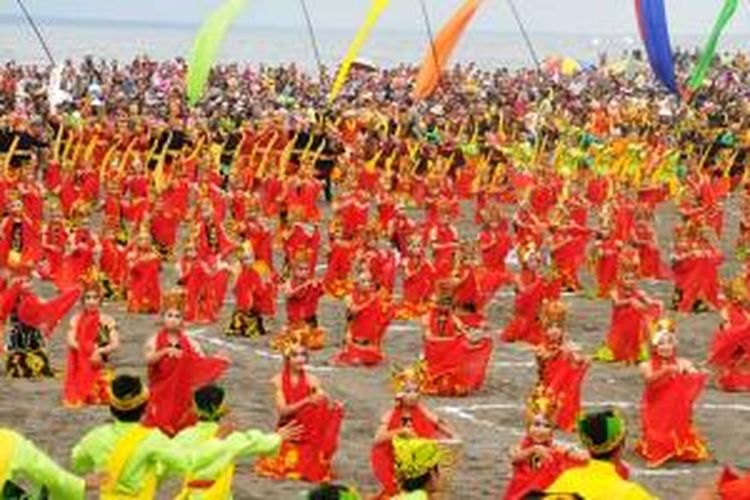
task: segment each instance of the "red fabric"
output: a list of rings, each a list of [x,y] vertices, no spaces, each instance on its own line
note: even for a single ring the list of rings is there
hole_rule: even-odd
[[[345,285],[348,281],[354,262],[354,257],[357,247],[355,242],[347,240],[333,240],[330,244],[330,250],[326,272],[323,280],[326,290],[334,296],[338,296],[343,292],[337,289]]]
[[[248,311],[255,310],[263,315],[271,316],[275,314],[276,308],[276,287],[270,275],[263,278],[258,270],[258,265],[243,266],[243,267],[236,281],[234,291],[236,299],[236,309],[243,311]]]
[[[620,248],[620,241],[613,238],[608,238],[597,243],[599,254],[598,258],[596,262],[595,271],[598,288],[598,297],[603,298],[608,297],[615,286],[617,282]]]
[[[530,460],[513,465],[513,474],[503,496],[504,500],[521,500],[526,495],[534,491],[544,491],[564,472],[570,468],[583,465],[583,462],[572,460],[564,449],[551,445],[547,447],[550,453],[548,458],[540,463],[534,463]],[[527,436],[521,444],[521,449],[525,450],[535,445]]]
[[[404,262],[403,295],[403,301],[402,308],[418,310],[427,304],[433,292],[435,280],[435,274],[434,269],[430,263],[422,257],[407,257]]]
[[[502,333],[501,337],[504,342],[524,341],[536,345],[542,341],[542,333],[539,315],[544,300],[551,300],[559,297],[560,290],[558,281],[548,282],[535,272],[528,270],[522,270],[520,277],[520,284],[517,290],[514,306],[514,313],[513,317]]]
[[[184,333],[180,333],[176,344],[183,354],[180,358],[165,357],[155,364],[149,367],[148,374],[150,397],[145,422],[148,427],[157,427],[169,436],[173,436],[181,430],[194,424],[197,420],[193,407],[193,393],[196,389],[215,381],[223,375],[229,365],[226,360],[202,356],[195,351]],[[155,343],[157,351],[169,347],[169,334],[163,329],[157,335]]]
[[[229,270],[216,270],[209,261],[199,259],[188,264],[184,264],[186,273],[182,277],[186,291],[185,310],[185,321],[207,322],[211,323],[217,320],[223,304],[230,276]]]
[[[567,432],[574,432],[581,405],[581,395],[582,385],[589,368],[589,364],[574,361],[570,356],[560,351],[555,357],[542,361],[540,373],[541,384],[553,393],[559,405],[556,421],[557,427]]]
[[[282,464],[269,461],[266,467],[261,466],[266,472],[278,477],[298,477],[311,482],[321,482],[331,479],[331,461],[337,449],[339,432],[344,413],[342,405],[324,400],[314,404],[306,404],[290,418],[279,422],[279,427],[292,420],[302,427],[302,434],[295,442],[282,444],[282,452],[289,444],[296,450],[298,458]],[[281,379],[281,386],[286,404],[294,404],[312,395],[314,389],[309,383],[305,374],[298,378],[296,384],[292,381],[291,368],[286,364]]]
[[[303,225],[297,223],[288,231],[284,239],[284,252],[287,262],[293,262],[295,254],[303,251],[308,253],[308,258],[307,263],[312,275],[315,271],[320,243],[320,234],[317,225],[312,232],[308,232]]]
[[[120,288],[124,284],[127,271],[127,248],[119,245],[113,238],[105,238],[102,242],[102,246],[100,258],[100,269],[107,277],[116,288]]]
[[[692,422],[693,407],[704,388],[708,378],[707,374],[678,374],[680,375],[665,376],[646,385],[641,404],[642,435],[636,447],[636,452],[651,465],[659,465],[669,460],[695,462],[709,458],[704,440],[699,435]],[[660,360],[651,360],[652,367],[658,369]]]
[[[418,437],[428,439],[438,439],[443,437],[436,423],[430,419],[420,406],[406,408],[399,405],[393,409],[387,428],[390,432],[408,425]],[[381,487],[381,493],[380,498],[385,498],[396,495],[398,491],[398,486],[395,475],[395,458],[392,443],[389,441],[372,446],[370,458],[373,472]]]
[[[727,323],[715,333],[709,354],[709,362],[718,368],[719,374],[718,383],[722,390],[731,392],[738,391],[750,391],[750,316],[744,307],[734,304],[729,304],[725,309],[725,313],[728,317]]]
[[[161,291],[160,278],[161,262],[159,257],[155,254],[147,253],[149,254],[137,256],[133,263],[129,265],[127,281],[128,299],[128,311],[132,312],[147,313],[157,312],[161,305]]]
[[[29,217],[24,216],[19,219],[9,216],[2,223],[0,227],[0,232],[3,236],[0,240],[0,265],[15,270],[22,271],[31,269],[42,255],[41,236],[39,229]],[[15,250],[20,251],[21,257],[20,262],[14,263],[9,261],[9,255],[13,249],[14,231],[21,240],[15,239],[21,246]]]
[[[719,280],[719,267],[722,261],[721,255],[713,249],[708,255],[702,256],[691,255],[680,259],[675,262],[673,270],[676,288],[683,293],[677,311],[684,312],[690,312],[697,301],[702,300],[716,308],[720,307],[719,296],[720,285]]]
[[[32,292],[23,290],[18,294],[17,311],[19,320],[23,323],[39,329],[43,331],[47,337],[51,336],[55,328],[75,304],[81,293],[79,289],[72,289],[61,293],[52,299],[42,300]]]
[[[424,345],[424,356],[426,363],[426,380],[424,389],[425,393],[442,396],[462,396],[479,389],[483,385],[493,346],[491,338],[483,338],[474,342],[470,341],[467,336],[460,332],[454,316],[443,317],[440,312],[433,311],[429,320],[430,336],[425,338]]]
[[[721,500],[750,500],[750,474],[746,474],[743,478],[727,467],[725,467],[722,472],[717,485],[718,493]]]
[[[344,348],[334,357],[333,362],[337,364],[373,366],[380,363],[384,358],[381,348],[382,341],[393,315],[393,309],[389,302],[385,300],[380,292],[363,292],[356,290],[352,295],[352,304],[350,310],[355,309],[348,323],[348,334]]]
[[[323,288],[320,281],[314,279],[305,281],[304,283],[292,282],[292,291],[287,296],[287,317],[290,324],[300,323],[313,318],[317,313],[318,303],[323,293]]]
[[[78,345],[77,349],[68,349],[63,395],[65,404],[75,406],[86,404],[97,404],[106,402],[106,386],[101,365],[96,365],[91,361],[91,357],[98,346],[98,341],[101,325],[99,311],[84,311],[78,317],[76,324],[75,338]]]
[[[639,358],[644,344],[648,342],[649,334],[648,325],[650,320],[657,318],[658,312],[653,308],[644,310],[631,304],[615,304],[612,309],[611,325],[607,337],[607,345],[611,350],[615,361],[637,362]],[[618,300],[632,299],[636,297],[637,292],[621,290],[618,294]]]

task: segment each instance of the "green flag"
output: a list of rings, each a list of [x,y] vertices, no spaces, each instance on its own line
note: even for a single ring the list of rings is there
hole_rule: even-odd
[[[736,11],[738,6],[739,0],[725,0],[724,5],[714,26],[710,36],[705,46],[697,66],[691,76],[688,82],[689,89],[694,90],[701,86],[709,70],[716,53],[719,38]]]
[[[220,45],[233,21],[244,8],[247,2],[246,0],[227,0],[224,4],[214,11],[204,23],[197,34],[189,63],[186,79],[186,91],[189,104],[193,106],[202,98],[211,68],[216,58]]]

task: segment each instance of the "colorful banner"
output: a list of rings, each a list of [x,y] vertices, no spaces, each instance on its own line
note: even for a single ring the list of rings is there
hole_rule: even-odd
[[[724,5],[714,26],[697,65],[688,82],[688,87],[693,90],[701,86],[710,68],[716,54],[719,38],[736,11],[738,6],[739,0],[725,0]]]
[[[186,79],[186,92],[189,104],[193,106],[202,98],[210,73],[211,68],[214,63],[220,46],[231,24],[246,6],[247,0],[227,0],[224,4],[214,11],[202,26],[196,37],[188,68]]]
[[[478,10],[482,0],[467,0],[441,30],[433,43],[428,48],[420,71],[418,75],[415,90],[415,99],[424,99],[430,96],[438,86],[442,70],[447,64],[458,43],[470,22]]]
[[[663,0],[635,0],[635,8],[641,37],[646,49],[651,67],[658,80],[673,93],[678,93],[673,56],[666,17],[666,12]]]
[[[390,0],[373,0],[370,9],[364,22],[360,27],[347,52],[340,66],[329,96],[329,102],[334,101],[339,94],[346,82],[352,64],[356,59],[362,47],[368,38],[377,21],[390,2]]]

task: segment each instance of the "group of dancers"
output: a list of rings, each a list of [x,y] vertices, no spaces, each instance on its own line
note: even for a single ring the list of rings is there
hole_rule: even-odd
[[[169,108],[169,122],[130,124],[135,117],[103,118],[87,108],[89,121],[72,125],[54,114],[47,123],[54,138],[42,152],[22,151],[18,134],[1,157],[0,204],[5,208],[0,225],[0,318],[4,325],[5,373],[12,378],[52,378],[57,364],[47,348],[70,312],[62,399],[64,406],[108,405],[115,422],[89,432],[72,451],[73,470],[87,479],[77,480],[51,464],[44,485],[50,491],[83,491],[87,483],[101,489],[102,498],[154,498],[163,476],[184,476],[182,498],[229,498],[235,459],[261,455],[254,468],[260,476],[323,483],[336,479],[334,463],[345,410],[305,367],[315,352],[340,340],[341,348],[328,362],[345,370],[388,364],[384,349],[393,321],[410,321],[422,326],[422,350],[394,374],[394,402],[373,431],[371,470],[379,485],[378,498],[415,498],[413,484],[429,489],[439,454],[428,442],[460,440],[451,424],[429,409],[422,397],[459,397],[481,392],[493,352],[508,343],[526,344],[536,357],[538,381],[528,390],[525,437],[509,453],[513,473],[503,497],[516,500],[556,489],[577,469],[605,470],[596,460],[608,460],[616,477],[627,482],[629,468],[621,459],[624,421],[616,414],[582,418],[581,390],[593,361],[640,367],[644,387],[635,452],[650,466],[710,460],[709,442],[693,421],[693,407],[713,374],[718,390],[736,392],[750,391],[750,267],[744,259],[732,279],[721,280],[722,250],[726,200],[734,196],[742,205],[737,258],[750,243],[750,190],[736,142],[712,144],[702,157],[678,155],[667,129],[639,127],[640,116],[608,108],[591,99],[583,116],[567,116],[581,128],[549,122],[550,145],[527,121],[529,111],[493,109],[447,121],[435,109],[419,133],[410,115],[397,108],[378,114],[369,109],[290,120],[284,111],[244,124],[231,149],[209,130],[180,120],[179,104]],[[219,382],[232,363],[223,353],[209,354],[185,331],[188,324],[205,324],[239,342],[268,342],[284,359],[271,384],[279,425],[274,435],[230,429],[220,424],[228,406]],[[116,354],[130,332],[102,310],[119,301],[130,315],[160,315],[160,327],[143,347],[148,380],[117,373]],[[584,353],[566,322],[571,296],[611,302],[611,321],[598,350]],[[680,336],[674,318],[706,313],[721,314],[722,322],[704,359],[696,363],[677,355]],[[671,203],[679,213],[668,260],[660,240],[657,207]],[[346,304],[345,332],[327,331],[318,313],[323,298]],[[3,431],[0,442],[17,443],[0,452],[0,483],[13,477],[13,446],[27,446],[19,436]],[[515,294],[511,318],[502,325],[488,319],[503,289]],[[674,283],[672,303],[661,302],[642,288],[644,280]],[[554,441],[553,432],[580,432],[587,450],[567,448]],[[728,468],[716,488],[749,488]],[[408,454],[428,457],[415,483],[410,476]],[[270,318],[284,318],[281,331],[269,331]],[[230,293],[235,299],[227,322],[222,315]],[[26,125],[20,114],[11,121],[16,132]],[[53,288],[55,295],[44,299],[39,290]],[[632,498],[652,498],[639,488]]]

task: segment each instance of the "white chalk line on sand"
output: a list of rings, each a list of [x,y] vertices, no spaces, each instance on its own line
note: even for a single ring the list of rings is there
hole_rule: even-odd
[[[446,411],[453,411],[457,410],[466,411],[499,410],[519,410],[525,407],[519,404],[493,403],[487,403],[485,404],[462,405],[450,406],[444,406],[440,408]],[[727,411],[750,412],[750,405],[736,404],[727,404],[706,403],[698,405],[698,409]],[[587,407],[606,407],[629,408],[639,407],[639,403],[623,401],[605,401],[593,402],[581,402],[582,406]]]
[[[234,352],[251,352],[257,356],[266,359],[281,360],[283,356],[266,350],[255,348],[226,341],[219,338],[211,337],[203,334],[207,329],[199,329],[188,331],[188,335],[192,337],[224,349]],[[324,372],[333,372],[337,370],[335,367],[325,366],[320,366],[308,365],[307,369],[311,371]]]

